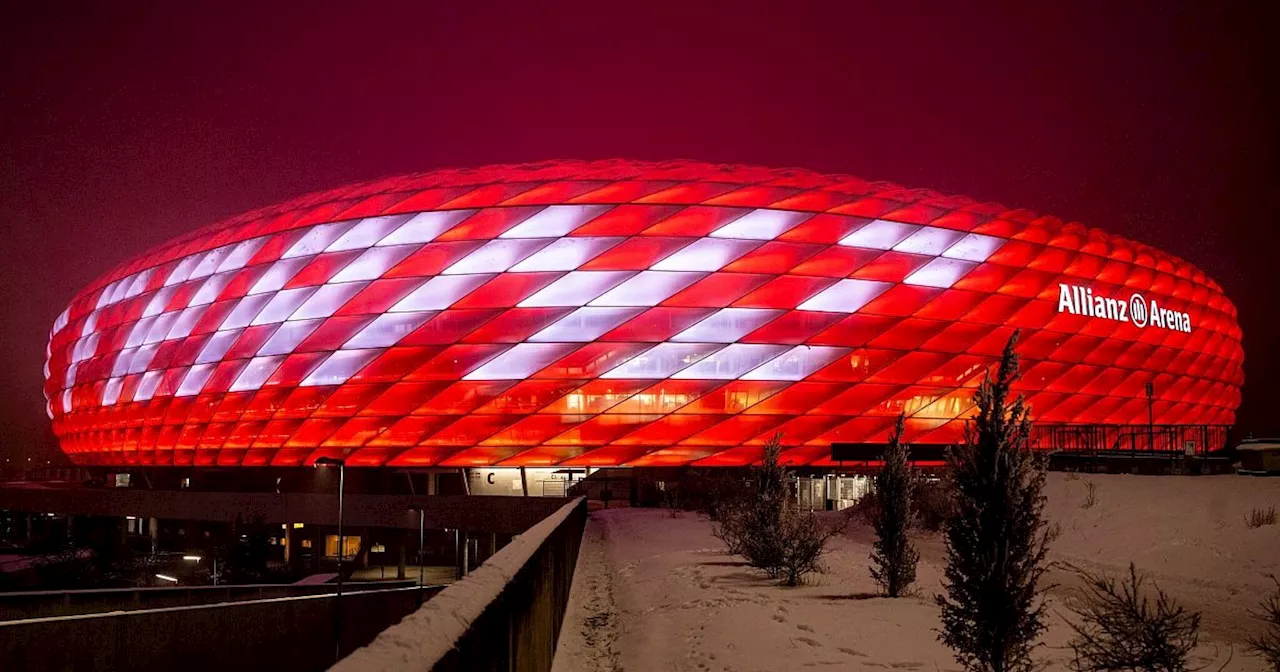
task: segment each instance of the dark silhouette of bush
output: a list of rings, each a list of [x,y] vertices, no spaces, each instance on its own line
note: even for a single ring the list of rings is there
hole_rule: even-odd
[[[908,448],[901,440],[904,430],[904,416],[900,415],[889,438],[889,444],[883,456],[884,465],[875,478],[875,493],[878,505],[873,524],[877,538],[873,545],[871,576],[888,597],[898,597],[904,594],[915,580],[919,556],[910,539],[910,530],[913,516],[912,501],[916,477],[909,461]]]
[[[1179,605],[1152,582],[1151,587],[1155,594],[1154,602],[1145,593],[1144,584],[1149,581],[1130,563],[1128,575],[1119,580],[1105,574],[1094,574],[1075,568],[1084,585],[1076,599],[1067,605],[1080,619],[1071,625],[1075,634],[1069,645],[1074,654],[1074,667],[1082,672],[1108,672],[1126,670],[1158,672],[1179,672],[1188,669],[1188,658],[1198,643],[1201,616]]]

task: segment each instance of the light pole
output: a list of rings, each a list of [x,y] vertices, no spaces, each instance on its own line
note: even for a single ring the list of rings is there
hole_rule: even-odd
[[[419,542],[417,555],[418,559],[419,575],[419,599],[421,599],[421,591],[424,581],[424,570],[423,566],[424,554],[424,531],[425,509],[419,509]]]
[[[1155,451],[1154,436],[1154,426],[1153,403],[1154,386],[1152,381],[1148,381],[1145,386],[1145,390],[1148,402],[1148,438],[1149,442],[1148,447],[1149,451]]]
[[[340,611],[342,591],[342,563],[344,548],[343,521],[343,506],[345,463],[342,459],[326,457],[320,457],[313,463],[316,468],[323,466],[337,466],[339,471],[338,502],[337,581],[334,609],[335,662],[340,660],[341,609]]]

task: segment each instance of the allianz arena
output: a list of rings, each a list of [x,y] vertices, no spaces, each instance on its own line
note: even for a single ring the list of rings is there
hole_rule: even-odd
[[[882,442],[899,413],[907,415],[907,439],[919,445],[958,442],[976,387],[1016,328],[1024,370],[1019,386],[1042,426],[1230,425],[1239,402],[1243,356],[1235,308],[1215,282],[1189,263],[1134,241],[1027,211],[847,176],[699,163],[553,162],[432,172],[348,186],[247,213],[175,239],[117,267],[78,294],[52,326],[45,369],[48,410],[66,455],[83,465],[298,466],[329,455],[354,466],[600,466],[743,465],[754,461],[768,437],[780,435],[790,465],[832,465],[832,445]]]

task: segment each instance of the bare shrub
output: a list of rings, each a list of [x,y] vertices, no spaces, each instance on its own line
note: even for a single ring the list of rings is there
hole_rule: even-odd
[[[1253,508],[1245,517],[1246,526],[1250,529],[1255,529],[1264,526],[1277,525],[1277,514],[1275,506],[1271,506],[1265,509],[1257,507]]]
[[[875,491],[879,504],[877,513],[872,522],[877,536],[873,546],[871,576],[888,597],[898,597],[905,593],[916,579],[916,568],[919,557],[909,537],[912,515],[912,499],[915,477],[908,458],[908,448],[900,441],[904,430],[904,415],[900,415],[889,438],[889,444],[884,454],[884,465],[875,478]]]
[[[1258,610],[1254,612],[1255,616],[1264,622],[1265,628],[1263,632],[1249,640],[1250,651],[1254,655],[1263,659],[1278,672],[1280,672],[1280,580],[1271,576],[1277,587],[1262,601]]]
[[[779,579],[789,586],[798,585],[806,575],[821,570],[820,560],[829,539],[841,530],[841,526],[826,527],[812,513],[801,511],[795,501],[787,471],[778,463],[781,449],[779,436],[775,436],[765,445],[762,464],[752,469],[748,486],[727,494],[716,506],[712,534],[724,543],[728,553],[744,557],[751,566],[762,570],[771,578]]]
[[[1091,481],[1085,481],[1086,489],[1086,494],[1085,499],[1080,508],[1089,509],[1096,505],[1097,501],[1096,495],[1097,493],[1097,487],[1095,483]]]
[[[1074,570],[1086,583],[1077,600],[1068,606],[1080,617],[1080,622],[1071,624],[1075,635],[1069,645],[1075,656],[1074,667],[1083,672],[1108,672],[1126,670],[1173,672],[1188,670],[1188,659],[1199,640],[1200,615],[1179,605],[1152,582],[1151,587],[1155,594],[1154,602],[1147,597],[1144,585],[1149,581],[1130,564],[1128,575],[1120,580],[1105,574],[1091,574],[1079,569]]]

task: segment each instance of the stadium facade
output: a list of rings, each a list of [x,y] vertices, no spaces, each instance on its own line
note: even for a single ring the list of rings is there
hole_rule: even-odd
[[[767,438],[779,434],[791,465],[831,465],[833,444],[882,442],[898,413],[906,413],[908,440],[922,445],[959,441],[975,388],[1016,328],[1024,374],[1018,385],[1042,426],[1230,425],[1239,401],[1244,356],[1235,308],[1215,282],[1189,263],[1140,243],[1028,211],[844,176],[685,162],[554,162],[435,172],[357,184],[257,210],[188,234],[124,263],[80,292],[54,323],[47,352],[45,393],[55,432],[70,460],[81,465],[299,466],[329,455],[352,465],[420,467],[742,465],[754,461]]]

